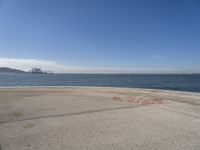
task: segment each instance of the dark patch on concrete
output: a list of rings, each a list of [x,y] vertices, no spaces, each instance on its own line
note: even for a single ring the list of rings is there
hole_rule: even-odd
[[[19,111],[16,111],[11,114],[15,117],[19,117],[23,116],[23,113]]]
[[[24,126],[22,127],[25,128],[31,128],[35,125],[33,124],[29,123]]]

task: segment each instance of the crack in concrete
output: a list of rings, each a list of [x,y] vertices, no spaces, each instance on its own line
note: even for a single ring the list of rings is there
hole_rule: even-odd
[[[52,115],[42,116],[29,118],[16,120],[4,121],[0,121],[0,126],[1,124],[12,123],[24,121],[36,120],[41,119],[49,118],[62,117],[73,116],[87,114],[101,112],[116,110],[123,109],[127,109],[131,108],[140,107],[140,105],[134,105],[129,106],[119,107],[111,108],[96,110],[92,110],[80,112],[70,113],[62,114]]]
[[[189,113],[176,110],[169,108],[162,108],[162,109],[176,113],[180,114],[186,116],[184,115],[188,116],[199,119],[200,117],[200,116],[198,116],[194,114]]]

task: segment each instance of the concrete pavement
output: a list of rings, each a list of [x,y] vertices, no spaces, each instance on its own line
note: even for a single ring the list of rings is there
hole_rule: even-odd
[[[79,149],[84,150],[145,150],[200,150],[200,93],[153,90],[123,88],[65,87],[60,88],[46,87],[33,87],[31,88],[0,88],[0,144],[2,150],[64,150],[68,149],[77,150]]]

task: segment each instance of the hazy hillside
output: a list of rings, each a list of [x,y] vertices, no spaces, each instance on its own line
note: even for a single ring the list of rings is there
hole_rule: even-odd
[[[23,71],[22,70],[14,69],[6,67],[0,67],[0,73],[27,73]]]

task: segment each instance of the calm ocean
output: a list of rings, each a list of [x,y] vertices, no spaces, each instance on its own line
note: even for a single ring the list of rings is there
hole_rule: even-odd
[[[2,73],[4,74],[0,74],[0,87],[11,86],[94,86],[117,87],[125,87],[148,88],[159,89],[174,90],[185,91],[200,92],[200,75],[147,75],[137,74],[139,75],[133,74],[20,74],[6,73]]]

